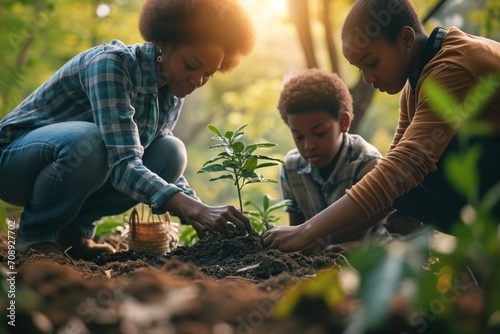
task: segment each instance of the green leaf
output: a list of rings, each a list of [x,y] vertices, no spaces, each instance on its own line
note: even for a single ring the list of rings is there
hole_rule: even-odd
[[[279,165],[278,163],[263,163],[258,165],[254,168],[256,169],[268,167]]]
[[[252,144],[251,144],[247,146],[246,145],[244,152],[244,153],[248,154],[252,154],[257,148],[257,146]]]
[[[447,121],[451,121],[450,117],[457,114],[462,112],[456,109],[461,108],[457,103],[454,97],[445,89],[441,85],[434,81],[430,79],[426,79],[423,83],[422,88],[429,97],[429,103],[433,109],[434,112],[440,116],[443,120]]]
[[[227,169],[227,168],[234,169],[234,168],[238,169],[239,167],[237,163],[230,160],[226,160],[222,162],[223,166]]]
[[[277,223],[275,222],[279,221],[280,217],[269,215],[267,219],[268,223]]]
[[[197,173],[202,173],[217,172],[226,171],[226,170],[223,165],[219,164],[213,164],[204,167],[200,169]]]
[[[248,124],[244,124],[240,126],[235,130],[235,133],[241,134],[245,133],[241,131],[248,126]]]
[[[460,104],[451,93],[438,83],[430,79],[426,79],[421,87],[429,97],[429,103],[435,112],[444,120],[452,123],[458,115],[459,116],[461,125],[465,125],[474,131],[489,131],[482,126],[476,127],[470,127],[470,122],[476,118],[484,109],[484,108],[496,94],[498,82],[500,78],[500,74],[492,74],[487,78],[482,78],[468,93]]]
[[[445,173],[451,184],[463,195],[468,199],[473,194],[477,194],[477,186],[479,183],[479,177],[477,164],[481,153],[481,147],[476,145],[477,146],[472,147],[462,154],[456,154],[450,155],[444,163]]]
[[[210,182],[222,179],[230,179],[234,181],[234,179],[233,175],[229,174],[225,174],[215,178],[212,178],[208,181]]]
[[[432,282],[423,276],[422,265],[429,256],[429,229],[422,229],[402,241],[396,240],[386,244],[365,244],[353,250],[347,255],[347,259],[351,266],[358,271],[361,280],[358,292],[363,307],[350,321],[348,332],[364,333],[366,329],[373,329],[384,320],[391,309],[389,305],[404,283],[408,283],[408,301],[413,304],[414,300],[429,292],[425,297],[426,301],[433,300],[428,298],[436,298],[436,289],[432,287]],[[418,304],[428,308],[429,303]],[[421,291],[424,283],[427,290]],[[420,281],[423,277],[427,281]],[[429,295],[434,292],[434,297]],[[415,285],[417,289],[413,290]]]
[[[269,212],[271,212],[284,207],[290,206],[293,202],[292,200],[288,199],[287,199],[279,202],[270,206],[267,210]]]
[[[242,152],[244,150],[245,146],[243,142],[239,141],[235,142],[231,145],[231,146],[233,150],[234,154],[238,154]]]
[[[242,167],[241,166],[242,171],[249,172],[254,172],[254,171],[257,167],[258,162],[258,158],[256,156],[250,155],[245,160]]]
[[[267,231],[266,227],[264,225],[261,221],[253,220],[252,221],[252,226],[255,232],[259,235],[260,235],[266,231]]]
[[[276,181],[265,178],[260,174],[253,171],[257,168],[261,168],[275,166],[279,163],[283,163],[282,160],[263,155],[253,155],[252,153],[258,148],[268,148],[277,146],[276,144],[267,142],[262,143],[252,144],[248,148],[245,144],[243,140],[239,140],[243,137],[244,132],[242,131],[248,124],[243,124],[234,131],[227,131],[221,136],[222,131],[214,126],[208,128],[217,136],[211,139],[223,141],[210,146],[210,149],[217,148],[225,148],[224,154],[211,159],[204,163],[204,167],[197,173],[204,173],[214,171],[224,171],[232,174],[231,176],[227,175],[222,176],[209,180],[212,181],[230,177],[233,181],[238,193],[238,197],[240,205],[240,211],[242,211],[241,190],[245,184],[266,182],[277,183]],[[259,159],[270,161],[275,163],[267,163],[259,164]],[[219,164],[213,164],[214,162],[222,162]],[[208,163],[213,165],[207,166]]]
[[[284,161],[278,158],[275,158],[263,155],[255,155],[261,160],[263,160],[276,161],[282,164],[284,163]]]
[[[108,235],[115,233],[118,227],[125,227],[126,223],[124,221],[120,221],[104,220],[106,221],[98,222],[96,225],[96,229],[95,236],[93,236],[97,239],[102,237]]]
[[[241,177],[246,179],[257,178],[260,176],[256,173],[251,171],[242,171],[241,173]]]
[[[461,125],[463,126],[459,129],[460,133],[460,134],[464,134],[468,136],[487,135],[492,135],[494,132],[494,128],[492,124],[485,121],[478,121],[474,120],[473,122],[472,120],[468,122]]]
[[[186,226],[181,234],[180,233],[179,240],[179,244],[183,246],[191,246],[196,243],[199,239],[195,229],[191,226]]]
[[[491,211],[496,204],[500,202],[500,183],[495,184],[491,186],[491,187],[488,191],[483,197],[482,201],[482,205],[485,209],[486,211],[491,212]],[[500,235],[499,233],[499,237],[500,239]]]
[[[273,198],[269,194],[265,194],[262,199],[262,208],[260,208],[253,202],[249,200],[244,203],[244,206],[250,206],[256,209],[258,211],[250,211],[248,210],[244,212],[252,219],[252,224],[257,233],[260,233],[268,230],[269,223],[274,223],[278,221],[280,217],[271,216],[269,213],[285,204],[291,203],[291,200],[284,200],[277,203],[273,205],[270,205]]]
[[[386,249],[379,245],[373,244],[375,245],[367,244],[354,250],[349,253],[347,257],[351,265],[359,271],[360,275],[363,275],[371,270],[375,266],[383,260],[387,253]]]
[[[207,128],[208,128],[208,130],[215,134],[215,135],[219,137],[223,137],[221,131],[215,126],[211,124],[209,124]]]
[[[275,180],[270,179],[266,178],[260,177],[258,178],[246,179],[245,184],[260,183],[279,183]]]
[[[221,147],[225,147],[228,145],[224,143],[218,143],[220,144],[215,144],[210,146],[209,149],[219,148]]]
[[[404,272],[404,262],[400,259],[387,258],[374,269],[374,272],[364,277],[360,292],[363,296],[363,308],[353,317],[354,321],[358,320],[368,328],[375,328],[386,319],[389,309],[389,304],[395,293],[399,288]]]
[[[264,212],[267,212],[270,204],[271,196],[268,194],[267,194],[263,196],[262,201],[262,205]]]
[[[224,134],[224,137],[228,139],[230,142],[233,138],[234,134],[234,132],[230,130],[228,132],[227,130]]]
[[[247,146],[245,150],[246,151],[251,153],[252,152],[259,148],[270,148],[278,146],[276,145],[278,144],[270,143],[259,143],[257,144],[252,144]]]
[[[254,218],[261,219],[262,215],[260,211],[246,211],[243,213]]]

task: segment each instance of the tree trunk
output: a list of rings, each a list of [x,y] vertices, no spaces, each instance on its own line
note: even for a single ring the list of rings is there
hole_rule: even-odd
[[[310,68],[317,68],[318,66],[315,56],[315,52],[310,28],[309,11],[308,0],[288,0],[288,6],[290,18],[296,27],[301,45],[306,59],[307,67]]]
[[[38,29],[36,24],[32,24],[30,28],[28,33],[24,40],[20,45],[20,50],[17,59],[17,67],[20,71],[26,66],[28,55],[28,51],[34,39],[36,32],[40,29]],[[43,0],[38,0],[34,9],[33,18],[34,22],[37,22],[43,9]]]
[[[323,6],[323,13],[322,18],[324,27],[325,35],[325,40],[328,52],[330,62],[331,70],[339,75],[339,77],[342,77],[340,71],[337,49],[334,41],[333,34],[334,36],[334,31],[333,27],[331,23],[330,6],[331,0],[322,0]]]
[[[431,17],[435,15],[438,10],[445,4],[447,0],[441,0],[437,3],[436,3],[434,7],[430,9],[426,16],[422,19],[422,23],[426,23]]]
[[[353,97],[353,104],[354,118],[351,122],[349,133],[357,133],[359,125],[365,114],[371,102],[374,92],[374,88],[370,85],[366,85],[361,76],[360,79],[354,87],[350,89],[351,93]]]

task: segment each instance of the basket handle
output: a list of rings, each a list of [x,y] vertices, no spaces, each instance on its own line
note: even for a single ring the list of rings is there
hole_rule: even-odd
[[[129,226],[131,230],[131,235],[133,240],[135,240],[137,231],[136,228],[136,224],[138,224],[140,220],[139,215],[136,209],[137,208],[134,208],[131,213],[129,220]]]
[[[150,209],[148,217],[148,221],[155,223],[155,216],[159,217],[158,218],[158,223],[165,223],[169,224],[170,222],[170,217],[168,213],[169,212],[167,212],[163,214],[153,214],[151,210]],[[142,218],[144,219],[144,215]],[[163,217],[163,222],[162,220]]]
[[[168,227],[170,224],[170,216],[167,211],[163,214],[154,214],[150,211],[148,219],[150,222],[155,223],[155,216],[159,217],[158,218],[158,223],[165,223]],[[162,219],[163,217],[163,221]]]
[[[136,208],[134,208],[131,213],[129,220],[129,225],[131,232],[132,239],[134,240],[136,239],[137,229],[137,224],[140,224],[141,220],[139,216],[138,212]],[[158,215],[160,218],[158,223],[162,223],[161,218],[162,216],[164,220],[163,223],[166,223],[167,226],[170,226],[170,216],[167,211],[166,213],[162,215]],[[151,220],[153,223],[155,222],[154,217],[154,215],[151,215]]]

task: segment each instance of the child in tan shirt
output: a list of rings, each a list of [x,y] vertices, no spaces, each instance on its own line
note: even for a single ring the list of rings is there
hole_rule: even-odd
[[[457,191],[449,181],[443,167],[447,157],[457,153],[461,148],[457,131],[464,122],[468,122],[473,107],[484,100],[484,106],[476,120],[487,122],[490,126],[490,133],[467,138],[467,147],[478,143],[482,149],[477,166],[479,171],[478,198],[483,198],[492,187],[500,182],[498,167],[500,152],[500,95],[499,91],[500,59],[500,43],[484,38],[467,34],[456,28],[445,30],[437,27],[429,36],[425,33],[422,24],[409,0],[394,1],[376,0],[372,1],[358,0],[353,6],[344,24],[342,34],[343,52],[346,59],[363,73],[365,83],[389,94],[401,93],[398,126],[391,146],[387,154],[376,167],[350,189],[347,194],[307,222],[297,227],[279,227],[264,233],[263,244],[285,251],[300,250],[325,237],[339,243],[350,238],[357,231],[374,225],[379,219],[395,209],[445,232],[459,219],[461,210],[468,202],[468,197]],[[445,119],[440,116],[429,101],[429,93],[421,87],[425,81],[432,81],[438,84],[459,102],[457,107],[450,106]],[[500,202],[491,208],[490,214],[500,222]]]

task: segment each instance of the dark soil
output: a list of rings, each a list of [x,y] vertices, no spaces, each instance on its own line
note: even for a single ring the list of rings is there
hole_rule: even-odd
[[[228,236],[212,233],[191,247],[180,247],[162,257],[143,252],[125,251],[104,255],[92,261],[73,260],[65,256],[54,255],[48,256],[34,252],[17,257],[15,327],[1,324],[0,329],[13,333],[37,334],[41,333],[74,334],[102,333],[106,334],[173,333],[199,334],[282,333],[307,333],[316,334],[341,333],[347,318],[360,305],[356,300],[347,298],[338,308],[328,307],[321,296],[302,298],[288,318],[281,319],[273,312],[286,291],[292,290],[316,275],[319,270],[329,270],[342,268],[342,256],[335,259],[324,256],[305,256],[299,253],[283,253],[263,247],[258,236]],[[416,332],[396,311],[390,321],[389,327],[381,329],[380,333]],[[3,272],[7,273],[6,241],[0,245]],[[425,333],[444,333],[438,321],[430,323]],[[469,315],[482,306],[468,303]],[[0,305],[2,310],[6,309],[8,302],[1,300]],[[395,307],[404,310],[404,305]]]
[[[249,279],[255,282],[260,282],[283,273],[296,277],[302,277],[315,274],[316,270],[334,266],[335,262],[332,258],[324,256],[307,257],[299,253],[284,253],[271,249],[267,249],[262,245],[260,237],[251,235],[234,237],[217,234],[212,234],[207,236],[199,242],[190,247],[179,247],[166,257],[170,259],[176,257],[183,262],[192,263],[208,276],[220,279],[235,276]]]
[[[8,326],[7,330],[18,333],[154,333],[201,333],[302,333],[308,326],[299,319],[292,321],[280,321],[272,317],[272,310],[285,289],[314,276],[318,270],[338,266],[333,258],[322,256],[307,257],[299,253],[286,253],[264,248],[258,236],[227,236],[211,233],[191,247],[181,246],[166,255],[158,256],[146,252],[126,251],[103,255],[92,261],[74,260],[64,256],[43,254],[32,252],[17,257],[16,294],[16,327]],[[6,255],[1,261],[6,264]]]

